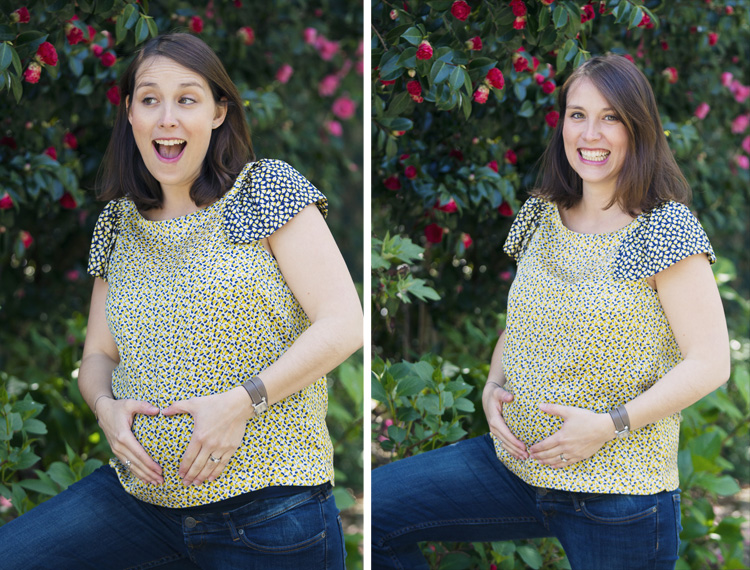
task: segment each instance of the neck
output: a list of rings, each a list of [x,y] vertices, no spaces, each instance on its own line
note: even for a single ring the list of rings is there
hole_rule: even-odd
[[[190,188],[179,188],[162,185],[163,202],[161,208],[149,210],[143,213],[149,220],[165,220],[184,216],[196,212],[201,208],[194,203],[190,197]]]
[[[613,197],[614,192],[584,187],[582,199],[575,205],[567,210],[561,210],[560,214],[564,224],[570,229],[582,233],[606,233],[618,230],[632,221],[633,217],[623,210],[618,203],[614,203],[611,207],[607,208]]]

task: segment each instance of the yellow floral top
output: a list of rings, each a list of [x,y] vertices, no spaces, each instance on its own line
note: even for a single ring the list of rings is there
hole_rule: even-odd
[[[327,199],[292,167],[281,161],[264,159],[246,166],[232,188],[221,199],[194,213],[170,220],[150,221],[142,217],[131,200],[124,198],[108,203],[97,222],[92,242],[88,272],[109,281],[106,308],[107,323],[119,349],[120,361],[113,372],[112,385],[115,397],[143,400],[163,409],[178,400],[214,394],[232,389],[262,371],[281,356],[311,323],[284,280],[274,257],[260,243],[312,202],[326,215]],[[188,507],[207,504],[266,487],[285,485],[315,485],[333,480],[332,446],[325,422],[327,407],[326,377],[270,407],[265,413],[248,421],[245,438],[218,480],[184,488],[176,471],[194,429],[192,416],[184,414],[171,417],[136,415],[132,431],[148,453],[163,469],[164,485],[147,485],[131,474],[115,459],[111,460],[125,489],[141,500],[167,507]]]
[[[581,234],[564,227],[556,205],[533,197],[524,204],[512,226],[503,250],[518,260],[517,274],[509,293],[505,342],[502,363],[507,379],[506,388],[514,394],[514,402],[504,405],[503,415],[509,429],[529,447],[551,435],[562,426],[562,418],[543,413],[537,405],[546,402],[589,409],[602,414],[637,397],[682,360],[679,349],[656,292],[649,287],[646,278],[693,254],[706,253],[712,264],[716,258],[701,225],[685,205],[672,201],[641,215],[621,230],[605,234]],[[495,448],[499,458],[513,472],[530,485],[572,491],[635,494],[648,494],[678,488],[677,456],[680,414],[675,414],[632,432],[629,438],[611,440],[591,458],[557,470],[530,459],[521,462],[508,454],[495,438]]]

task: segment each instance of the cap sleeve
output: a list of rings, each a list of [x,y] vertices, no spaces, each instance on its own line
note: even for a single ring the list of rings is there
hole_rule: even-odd
[[[523,204],[510,228],[508,236],[504,244],[503,249],[510,257],[519,260],[536,228],[538,227],[545,202],[539,198],[531,197]]]
[[[323,215],[327,216],[327,199],[321,192],[289,164],[279,160],[263,159],[242,171],[235,184],[237,190],[228,202],[224,214],[224,227],[230,241],[237,243],[246,243],[259,240],[269,236],[283,226],[308,205],[315,204]]]
[[[696,254],[705,253],[711,265],[717,260],[708,238],[700,223],[686,205],[672,201],[661,205],[645,215],[638,227],[633,230],[623,243],[615,260],[614,275],[615,279],[628,280],[641,279],[658,273],[683,259]]]
[[[107,276],[109,260],[112,251],[116,240],[119,228],[120,210],[120,200],[114,200],[107,203],[100,215],[95,226],[90,249],[87,272],[91,275],[96,277],[100,277],[107,280]]]

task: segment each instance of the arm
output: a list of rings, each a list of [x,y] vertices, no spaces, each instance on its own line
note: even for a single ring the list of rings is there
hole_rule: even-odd
[[[345,263],[321,215],[315,206],[310,205],[268,238],[271,250],[289,287],[310,319],[311,325],[280,358],[260,374],[267,391],[269,404],[273,404],[308,386],[342,362],[363,344],[362,310],[357,293]],[[193,437],[182,459],[179,471],[185,485],[198,485],[207,480],[212,481],[217,478],[241,443],[247,420],[253,416],[251,401],[245,389],[240,386],[221,394],[174,403],[162,412],[166,415],[190,412],[195,422]],[[210,455],[222,459],[216,463],[209,461]]]
[[[680,261],[654,276],[661,303],[684,359],[646,391],[625,405],[631,422],[631,430],[639,429],[686,408],[717,388],[727,380],[730,370],[728,334],[722,306],[717,286],[705,255],[698,253]],[[562,417],[565,421],[563,426],[557,433],[531,447],[532,456],[543,463],[559,467],[588,458],[614,437],[614,425],[608,413],[600,414],[574,407],[542,404],[542,410]],[[558,461],[561,453],[570,461],[566,464]]]
[[[138,477],[147,482],[162,482],[160,466],[152,460],[137,440],[131,431],[133,416],[137,413],[152,415],[158,414],[158,408],[150,404],[133,400],[115,400],[111,389],[112,373],[119,360],[119,351],[106,323],[105,306],[108,289],[108,283],[100,278],[96,278],[92,294],[91,305],[82,360],[79,372],[78,385],[84,399],[95,414],[113,452],[122,461],[131,460],[131,471]]]
[[[502,416],[502,408],[504,403],[510,403],[513,399],[513,394],[507,391],[503,387],[506,381],[505,373],[502,367],[502,360],[505,338],[505,330],[500,336],[493,352],[487,381],[485,385],[482,397],[483,408],[491,431],[502,443],[505,449],[516,458],[526,460],[528,456],[525,444],[516,438],[507,426]]]

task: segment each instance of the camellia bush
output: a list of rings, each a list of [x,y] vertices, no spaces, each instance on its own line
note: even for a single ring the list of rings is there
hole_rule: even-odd
[[[85,271],[91,234],[102,203],[95,200],[95,177],[110,135],[117,106],[124,104],[116,82],[136,51],[148,39],[169,30],[194,33],[215,49],[241,93],[257,156],[287,160],[326,194],[331,205],[328,222],[357,282],[362,276],[362,92],[363,80],[362,7],[344,1],[259,3],[238,0],[217,2],[82,0],[76,2],[32,0],[25,4],[0,0],[0,323],[0,519],[4,522],[54,494],[108,460],[110,451],[76,386],[92,283]],[[337,503],[345,510],[350,567],[361,567],[359,508],[352,505],[362,496],[362,454],[363,366],[359,354],[330,374],[329,425],[335,449]]]
[[[747,252],[750,174],[750,3],[744,0],[640,1],[411,0],[403,3],[374,2],[372,22],[372,278],[373,334],[372,394],[377,403],[372,415],[374,466],[488,432],[480,400],[492,351],[505,322],[505,308],[516,265],[501,250],[514,216],[535,184],[538,160],[562,111],[556,107],[557,91],[572,71],[592,56],[614,52],[630,59],[645,73],[654,88],[669,145],[693,189],[692,208],[705,227],[720,260],[713,266],[729,322],[733,367],[730,382],[683,412],[679,459],[684,527],[678,568],[748,568],[747,516],[738,506],[739,485],[748,486],[748,425],[750,418],[750,301],[750,265]],[[429,544],[425,549],[434,568],[570,568],[556,539],[485,544]]]

